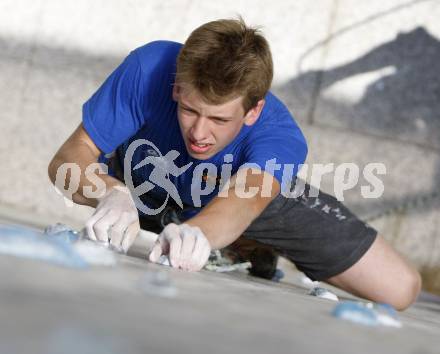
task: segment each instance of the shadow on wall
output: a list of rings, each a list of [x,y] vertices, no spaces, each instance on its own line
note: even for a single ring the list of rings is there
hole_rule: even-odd
[[[377,137],[416,145],[434,152],[440,152],[440,41],[423,28],[419,27],[407,33],[401,33],[393,40],[380,45],[354,61],[328,70],[309,71],[299,75],[279,89],[281,96],[292,109],[303,108],[309,124],[324,127],[331,127]],[[390,203],[395,206],[403,205],[410,206],[416,205],[419,212],[439,205],[431,202],[438,197],[437,191],[424,195],[402,196],[401,200],[395,200]],[[337,96],[340,89],[344,89],[344,82],[350,82],[346,90],[341,91],[349,95],[359,79],[370,73],[367,86],[362,86],[362,93],[354,102]],[[438,166],[434,181],[434,185],[440,185],[440,166]]]

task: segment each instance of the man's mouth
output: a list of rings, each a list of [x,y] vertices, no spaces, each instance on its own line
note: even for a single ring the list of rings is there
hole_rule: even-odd
[[[192,152],[200,154],[201,153],[205,153],[210,149],[213,144],[203,143],[196,142],[191,139],[189,139],[189,147]]]

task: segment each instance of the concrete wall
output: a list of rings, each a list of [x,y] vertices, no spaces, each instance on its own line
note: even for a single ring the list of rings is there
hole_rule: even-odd
[[[309,162],[336,163],[353,162],[362,167],[371,162],[384,162],[388,172],[384,178],[385,192],[380,199],[362,199],[359,186],[345,194],[347,205],[363,218],[372,222],[384,236],[428,274],[426,287],[440,289],[440,279],[436,276],[440,262],[439,199],[440,165],[440,26],[436,20],[440,17],[440,2],[432,0],[408,1],[393,0],[360,2],[355,0],[283,1],[272,3],[265,1],[84,1],[17,1],[3,0],[0,4],[0,125],[4,137],[0,141],[0,158],[2,169],[0,176],[0,214],[4,218],[24,218],[38,225],[61,220],[79,227],[93,210],[85,207],[68,207],[49,183],[46,170],[47,164],[59,146],[80,122],[82,104],[130,50],[154,39],[184,40],[195,27],[207,21],[241,14],[248,23],[262,26],[272,48],[275,65],[275,79],[273,89],[287,104],[305,132],[310,144]],[[333,193],[333,177],[328,175],[322,185],[324,190]]]

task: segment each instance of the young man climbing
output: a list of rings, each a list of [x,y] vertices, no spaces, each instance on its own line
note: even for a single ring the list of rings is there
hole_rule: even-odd
[[[154,41],[134,50],[84,105],[82,123],[60,148],[49,165],[49,177],[55,183],[58,168],[65,163],[76,163],[81,169],[78,192],[72,195],[73,202],[96,207],[95,213],[86,224],[87,233],[92,240],[109,243],[126,251],[133,242],[141,227],[161,233],[148,258],[154,262],[163,254],[168,255],[172,266],[191,271],[200,270],[206,262],[211,250],[223,248],[241,240],[254,241],[285,256],[312,279],[327,282],[352,293],[374,301],[388,303],[399,309],[407,308],[415,299],[420,290],[420,277],[417,271],[398,255],[375,230],[358,219],[333,197],[321,192],[316,197],[310,196],[308,184],[303,195],[293,197],[284,191],[294,185],[298,166],[304,162],[307,154],[306,142],[299,128],[283,103],[269,91],[273,75],[272,59],[268,43],[258,30],[249,27],[240,19],[209,22],[194,30],[184,44],[167,41]],[[99,161],[108,163],[108,174],[100,174],[101,183],[92,178],[87,167]],[[89,192],[96,187],[99,193],[91,197]]]

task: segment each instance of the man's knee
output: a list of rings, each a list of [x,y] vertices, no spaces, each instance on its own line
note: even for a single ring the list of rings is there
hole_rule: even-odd
[[[409,269],[405,275],[399,283],[400,284],[396,284],[396,291],[393,293],[388,295],[389,299],[388,303],[395,307],[398,310],[404,310],[414,303],[418,296],[421,290],[422,282],[419,272],[413,269]]]

